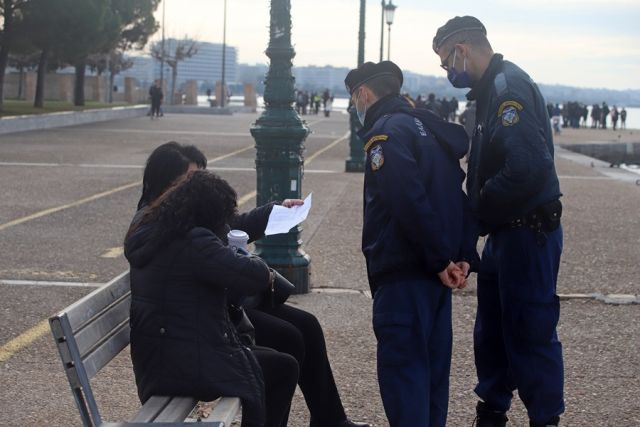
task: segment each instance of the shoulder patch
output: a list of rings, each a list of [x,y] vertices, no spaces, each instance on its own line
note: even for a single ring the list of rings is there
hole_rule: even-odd
[[[382,146],[379,144],[372,148],[370,155],[371,163],[371,167],[373,171],[377,171],[383,166],[384,162],[384,156]]]
[[[506,127],[514,125],[519,122],[519,111],[523,111],[523,106],[516,101],[510,100],[502,103],[498,109],[498,113],[497,115],[502,117],[502,125]]]
[[[506,78],[503,72],[497,74],[494,80],[494,84],[497,96],[497,97],[501,97],[504,93],[506,93],[508,88]]]
[[[375,143],[379,141],[384,141],[388,140],[388,135],[384,135],[382,134],[380,135],[376,135],[370,138],[368,142],[365,144],[364,149],[365,152],[368,151],[371,146]]]

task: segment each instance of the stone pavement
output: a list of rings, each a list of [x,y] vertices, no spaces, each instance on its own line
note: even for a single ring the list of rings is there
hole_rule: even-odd
[[[256,115],[224,117],[169,115],[155,122],[142,118],[0,137],[0,255],[0,426],[64,426],[81,425],[49,331],[36,326],[50,315],[94,289],[69,285],[103,283],[128,267],[119,249],[140,191],[141,166],[149,152],[159,144],[171,139],[198,145],[212,161],[210,166],[231,183],[242,197],[255,189],[254,148],[248,129]],[[363,175],[343,173],[348,143],[338,141],[347,130],[347,116],[337,114],[329,119],[306,116],[314,133],[308,138],[303,193],[314,192],[314,206],[302,232],[303,246],[312,258],[312,293],[291,297],[290,303],[316,314],[324,328],[330,358],[347,413],[353,419],[370,421],[376,426],[387,426],[378,392],[375,367],[375,340],[371,327],[371,305],[360,243]],[[640,216],[640,186],[603,175],[601,170],[565,159],[561,149],[556,162],[563,192],[565,243],[558,292],[562,294],[640,294]],[[640,305],[609,305],[594,299],[563,299],[559,331],[565,350],[567,412],[562,421],[568,426],[640,426],[640,351]],[[476,307],[474,283],[467,290],[454,293],[454,349],[451,379],[449,426],[471,426],[475,406],[472,331]],[[105,420],[122,420],[134,413],[138,405],[129,356],[124,351],[93,383]],[[308,426],[308,414],[300,393],[296,393],[289,426]],[[510,417],[514,426],[528,426],[525,410],[516,397]],[[256,205],[252,198],[241,209]]]

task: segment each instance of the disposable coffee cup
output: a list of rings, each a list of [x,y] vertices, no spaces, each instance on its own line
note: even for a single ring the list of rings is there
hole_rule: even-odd
[[[247,245],[249,238],[248,234],[241,230],[232,230],[227,233],[228,242],[228,246],[236,250],[239,249],[247,250]]]

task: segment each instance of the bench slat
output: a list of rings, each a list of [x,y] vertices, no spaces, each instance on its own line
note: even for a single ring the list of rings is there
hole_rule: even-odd
[[[239,413],[241,405],[240,399],[236,397],[224,397],[219,400],[217,405],[211,413],[209,417],[203,420],[206,421],[218,421],[222,422],[226,426],[230,426],[238,413]]]
[[[128,321],[123,322],[111,337],[100,345],[93,351],[83,358],[83,362],[88,378],[93,378],[97,372],[101,370],[104,366],[123,350],[129,343],[130,326]]]
[[[130,286],[129,275],[128,271],[118,276],[102,287],[92,292],[71,305],[64,310],[67,314],[68,319],[74,333],[90,320],[97,314],[101,312],[116,300],[130,292]]]
[[[189,397],[173,397],[169,403],[155,419],[153,423],[164,422],[172,422],[183,421],[192,411],[198,402],[196,399]]]
[[[135,416],[132,418],[131,422],[152,422],[160,412],[164,409],[171,399],[171,397],[165,396],[151,396],[145,403]]]
[[[88,323],[78,332],[74,334],[80,354],[84,357],[98,344],[103,340],[110,335],[113,329],[129,319],[131,299],[128,294],[110,306],[98,316],[93,319]]]

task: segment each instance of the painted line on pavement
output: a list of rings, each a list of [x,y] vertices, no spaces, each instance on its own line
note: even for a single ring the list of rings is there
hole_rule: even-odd
[[[305,166],[309,164],[316,158],[320,155],[332,148],[336,145],[345,140],[349,137],[350,133],[351,132],[346,132],[343,136],[337,139],[325,147],[317,151],[312,155],[306,159],[305,160],[304,164],[306,165]]]
[[[142,181],[140,180],[100,193],[87,197],[71,203],[51,208],[20,218],[8,222],[0,225],[0,232],[11,227],[64,210],[85,204],[92,201],[100,199],[142,184]],[[251,145],[227,154],[219,156],[208,161],[209,163],[213,163],[225,159],[253,148],[253,145]]]
[[[110,190],[87,197],[71,203],[52,208],[47,209],[0,225],[0,231],[39,218],[70,208],[78,206],[119,192],[140,185],[143,181],[137,181]]]
[[[122,247],[115,247],[107,250],[104,254],[100,255],[101,258],[118,258],[119,256],[124,254],[124,248]]]
[[[0,347],[0,363],[4,363],[16,354],[16,353],[25,348],[45,334],[49,331],[49,325],[48,320],[45,319],[36,325]]]
[[[25,286],[44,286],[67,287],[99,287],[104,285],[104,283],[80,282],[72,282],[50,281],[21,280],[0,279],[0,285]]]
[[[588,180],[613,180],[613,178],[606,176],[585,176],[565,175],[559,175],[558,178],[561,179],[567,179]]]

